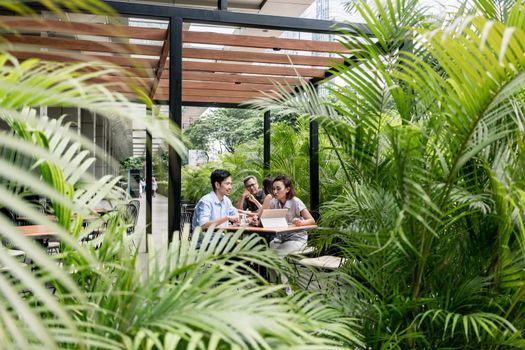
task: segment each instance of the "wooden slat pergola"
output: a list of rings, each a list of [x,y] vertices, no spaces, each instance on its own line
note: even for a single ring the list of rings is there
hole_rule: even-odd
[[[336,42],[202,32],[184,31],[182,55],[182,104],[199,103],[240,104],[272,92],[276,82],[292,87],[299,82],[298,76],[308,79],[323,79],[332,65],[341,62],[341,58],[330,54],[336,52],[347,53],[342,45]],[[15,44],[16,49],[10,52],[21,60],[33,57],[54,61],[69,62],[97,61],[122,67],[120,73],[97,79],[96,82],[109,83],[112,90],[133,96],[132,85],[139,86],[154,100],[162,103],[169,100],[169,35],[167,29],[138,27],[130,25],[100,24],[17,16],[0,16],[0,23],[4,23],[17,33],[3,36],[10,43]]]

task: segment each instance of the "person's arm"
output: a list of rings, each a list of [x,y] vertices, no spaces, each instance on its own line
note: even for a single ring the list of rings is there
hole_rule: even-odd
[[[221,225],[227,221],[234,222],[238,222],[239,220],[238,215],[232,205],[233,210],[228,210],[228,216],[226,216],[212,220],[210,220],[211,216],[212,208],[210,203],[203,203],[199,206],[197,214],[199,215],[197,222],[197,226],[200,226],[204,229],[206,229],[213,225],[217,226]]]
[[[256,205],[258,209],[260,209],[262,208],[262,204],[258,201],[254,195],[250,194],[249,193],[247,197],[246,197],[248,200],[249,201]]]
[[[218,220],[226,219],[219,223],[217,223],[217,226],[227,221],[229,221],[232,223],[237,223],[240,221],[239,216],[238,210],[234,207],[230,200],[229,199],[227,200],[228,206],[227,215],[229,215],[225,218],[222,218]]]
[[[258,212],[258,216],[260,217],[263,210],[265,209],[269,209],[270,207],[270,203],[273,198],[269,193],[265,198],[262,205],[259,208]]]
[[[247,190],[245,190],[240,197],[236,203],[235,207],[240,210],[241,210],[245,209],[243,208],[244,202],[246,198],[249,193]]]
[[[206,229],[213,225],[218,226],[219,226],[226,222],[227,221],[231,221],[229,222],[235,223],[239,222],[239,217],[233,216],[227,216],[215,220],[211,220],[206,223],[203,225],[202,226],[203,229]]]
[[[315,220],[310,213],[307,208],[303,208],[300,213],[302,218],[304,218],[302,220],[299,218],[294,218],[291,223],[297,226],[315,225]]]

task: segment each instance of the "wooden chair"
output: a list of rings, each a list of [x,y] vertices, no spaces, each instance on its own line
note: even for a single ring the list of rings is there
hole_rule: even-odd
[[[129,225],[127,230],[127,234],[129,235],[133,233],[134,233],[137,221],[140,208],[140,201],[138,200],[131,200],[126,206],[126,208],[124,214],[124,218],[125,222]]]
[[[49,241],[47,244],[47,254],[50,255],[58,254],[60,251],[60,242],[54,241]]]
[[[180,230],[181,235],[182,233],[185,225],[188,224],[191,226],[194,210],[194,205],[182,204],[181,209]]]
[[[308,268],[317,269],[327,271],[334,271],[345,263],[346,259],[339,257],[328,255],[324,256],[300,259],[298,263]],[[312,271],[310,277],[306,286],[306,291],[313,280],[316,274]],[[319,279],[316,278],[319,289],[322,289]]]

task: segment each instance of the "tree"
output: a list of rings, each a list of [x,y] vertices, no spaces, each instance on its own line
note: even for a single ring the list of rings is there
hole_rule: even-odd
[[[205,115],[195,122],[185,133],[193,147],[209,151],[213,146],[213,142],[218,142],[222,150],[229,152],[234,152],[236,147],[240,144],[256,139],[262,134],[263,120],[261,114],[257,112],[245,109],[215,109]]]
[[[233,153],[240,144],[245,144],[254,141],[262,136],[263,132],[263,117],[262,113],[247,109],[215,109],[205,115],[196,121],[185,133],[193,148],[206,150],[208,153],[214,145],[214,142],[218,142],[221,151]],[[271,117],[272,122],[284,123],[296,128],[298,127],[296,114],[285,115],[279,114]]]
[[[129,157],[119,162],[121,163],[120,164],[120,175],[123,176],[127,176],[127,171],[131,169],[138,169],[143,170],[144,168],[145,161],[145,157]]]

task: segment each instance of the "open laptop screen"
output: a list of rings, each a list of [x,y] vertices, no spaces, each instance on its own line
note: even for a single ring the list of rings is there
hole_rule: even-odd
[[[288,224],[286,218],[287,213],[289,209],[264,209],[261,214],[260,219],[261,223],[264,228],[288,227]]]

